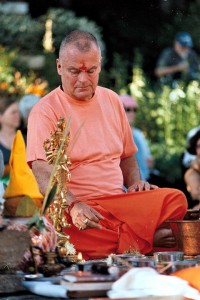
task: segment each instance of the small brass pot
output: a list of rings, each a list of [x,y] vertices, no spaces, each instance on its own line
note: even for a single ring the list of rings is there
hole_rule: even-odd
[[[173,220],[169,221],[172,226],[173,231],[177,241],[179,250],[184,252],[184,254],[190,256],[199,255],[200,253],[200,220]],[[173,227],[177,225],[177,228]]]

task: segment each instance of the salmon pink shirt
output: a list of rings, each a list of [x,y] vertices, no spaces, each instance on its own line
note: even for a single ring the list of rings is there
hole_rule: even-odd
[[[138,150],[133,140],[131,130],[122,104],[117,94],[111,90],[98,86],[93,97],[87,101],[75,100],[62,91],[60,87],[57,88],[44,97],[35,105],[31,111],[28,122],[27,151],[27,161],[31,167],[32,161],[39,160],[46,160],[45,152],[43,148],[43,144],[45,140],[50,138],[50,132],[56,130],[57,122],[60,117],[64,117],[66,121],[71,117],[70,130],[70,146],[75,141],[74,147],[69,148],[69,153],[72,164],[70,168],[71,176],[71,180],[69,184],[69,190],[79,199],[88,199],[108,195],[123,193],[123,177],[121,169],[119,166],[121,159],[131,156]],[[76,141],[75,137],[80,128],[80,132]]]

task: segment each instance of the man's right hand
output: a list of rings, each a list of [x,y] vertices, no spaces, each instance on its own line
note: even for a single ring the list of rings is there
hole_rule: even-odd
[[[102,227],[99,223],[100,221],[104,219],[104,217],[94,209],[86,204],[82,202],[77,202],[73,207],[70,212],[70,216],[71,216],[73,224],[80,230],[88,229],[92,228],[101,229]]]
[[[177,65],[177,71],[182,72],[187,72],[187,71],[189,67],[189,66],[188,62],[183,62]]]

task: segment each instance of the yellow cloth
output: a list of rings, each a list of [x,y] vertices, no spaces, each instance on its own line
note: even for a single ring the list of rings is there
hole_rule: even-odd
[[[6,199],[7,198],[15,197],[25,195],[29,196],[31,198],[43,199],[43,197],[39,190],[36,180],[33,174],[26,161],[26,148],[24,140],[22,134],[20,130],[17,131],[12,147],[10,159],[9,163],[10,167],[10,179],[8,185],[6,189],[3,197]]]

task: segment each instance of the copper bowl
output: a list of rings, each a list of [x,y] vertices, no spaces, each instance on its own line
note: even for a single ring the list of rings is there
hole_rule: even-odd
[[[184,254],[190,256],[199,255],[200,253],[200,220],[170,220],[169,223],[171,224],[175,237],[177,241],[179,250],[184,252]]]

